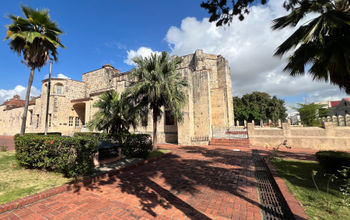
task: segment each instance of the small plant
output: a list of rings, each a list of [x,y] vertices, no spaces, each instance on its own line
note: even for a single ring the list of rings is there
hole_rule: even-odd
[[[284,140],[283,142],[275,147],[273,147],[273,154],[272,158],[273,158],[277,159],[275,158],[279,157],[279,152],[278,152],[280,148],[281,147],[285,147],[287,149],[291,149],[291,146],[289,146],[287,140]]]
[[[327,173],[323,175],[329,178],[328,179],[326,189],[326,193],[329,194],[329,189],[330,183],[335,181],[335,180],[339,178],[334,174],[329,174]],[[323,205],[326,204],[325,207],[328,212],[332,212],[331,211],[330,207],[331,203],[325,196],[321,199],[323,200]],[[318,192],[320,192],[320,190],[317,183],[316,184],[315,176],[317,175],[318,171],[314,170],[312,172],[312,179],[315,187]]]
[[[0,145],[0,151],[2,152],[6,152],[8,149],[9,148],[5,145]]]
[[[342,178],[343,178],[345,183],[339,187],[339,190],[342,194],[344,196],[343,201],[343,205],[348,206],[350,206],[350,171],[350,167],[343,166],[343,169],[339,170],[338,171],[338,172]]]

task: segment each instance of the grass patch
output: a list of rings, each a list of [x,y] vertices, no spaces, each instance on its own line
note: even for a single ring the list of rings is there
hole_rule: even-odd
[[[328,177],[325,176],[325,172],[321,166],[316,162],[310,161],[292,160],[272,159],[271,162],[275,167],[280,175],[285,181],[290,190],[301,203],[305,209],[307,215],[312,219],[327,219],[331,220],[340,219],[344,220],[346,219],[350,219],[350,207],[346,206],[342,203],[344,196],[339,191],[339,187],[342,183],[340,181],[330,182],[329,191],[327,194],[327,187]],[[320,192],[317,191],[312,180],[312,171],[317,169],[318,173],[315,177],[315,180],[319,188]]]
[[[170,152],[170,150],[160,149],[159,149],[155,151],[152,151],[148,154],[147,159],[149,159],[162,155],[166,154]]]
[[[65,184],[73,179],[66,178],[61,174],[49,172],[34,170],[30,170],[20,167],[17,163],[15,156],[15,151],[9,151],[7,152],[0,152],[0,204],[2,204],[20,198],[43,191],[51,188]]]

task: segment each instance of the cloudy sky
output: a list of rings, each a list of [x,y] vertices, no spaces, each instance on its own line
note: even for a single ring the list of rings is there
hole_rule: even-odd
[[[292,33],[293,29],[285,29],[281,31],[271,31],[271,20],[287,13],[282,7],[283,0],[272,0],[263,6],[259,5],[251,7],[251,12],[242,23],[236,18],[230,26],[217,28],[214,23],[208,23],[208,13],[199,7],[201,0],[187,0],[169,1],[165,4],[160,0],[139,1],[123,0],[114,1],[110,0],[90,1],[77,0],[72,3],[68,1],[46,1],[42,0],[22,1],[5,0],[0,10],[0,26],[4,27],[10,21],[5,17],[10,13],[20,15],[19,3],[36,8],[49,8],[52,19],[56,21],[65,33],[61,38],[67,49],[59,49],[59,62],[53,65],[53,75],[59,77],[67,77],[77,80],[81,80],[81,74],[101,67],[104,63],[109,63],[122,71],[128,71],[133,65],[131,59],[135,56],[147,56],[153,52],[166,51],[179,56],[192,53],[197,49],[202,49],[208,53],[220,54],[228,59],[231,69],[233,94],[239,96],[254,91],[263,91],[277,96],[286,100],[288,107],[297,103],[339,99],[346,96],[344,92],[325,82],[316,82],[308,75],[301,77],[292,78],[282,71],[285,64],[284,58],[273,57],[274,52],[279,44]],[[0,83],[0,102],[12,96],[17,93],[24,96],[29,70],[20,62],[20,58],[9,50],[7,42],[1,41],[0,45],[1,63],[0,73],[3,79]],[[36,74],[32,95],[40,95],[41,80],[47,77],[48,65]],[[307,22],[312,17],[308,17],[302,22]]]

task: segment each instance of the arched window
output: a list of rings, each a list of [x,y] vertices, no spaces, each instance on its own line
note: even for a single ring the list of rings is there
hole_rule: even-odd
[[[63,94],[63,84],[59,83],[58,83],[56,84],[55,85],[55,90],[56,94]]]

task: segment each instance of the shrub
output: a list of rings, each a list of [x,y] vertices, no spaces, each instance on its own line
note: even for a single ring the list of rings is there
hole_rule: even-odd
[[[74,137],[88,137],[96,139],[99,141],[108,141],[110,139],[110,135],[107,133],[88,132],[76,132],[75,134],[74,132]]]
[[[124,134],[122,140],[122,154],[128,157],[135,157],[146,158],[148,155],[152,150],[152,140],[150,135],[146,134]]]
[[[321,166],[326,170],[333,173],[338,172],[336,171],[342,169],[343,166],[349,166],[350,162],[350,153],[337,151],[320,151],[316,153],[316,157]]]
[[[93,157],[97,150],[97,140],[90,137],[70,137],[48,136],[44,136],[31,134],[27,134],[22,136],[16,135],[15,138],[16,158],[22,167],[34,169],[44,169],[50,171],[60,172],[65,174],[67,176],[75,176],[87,174],[91,172],[94,166],[93,161]]]
[[[50,136],[62,136],[62,133],[60,132],[48,132],[47,135]],[[45,135],[45,133],[26,133],[26,135]]]

